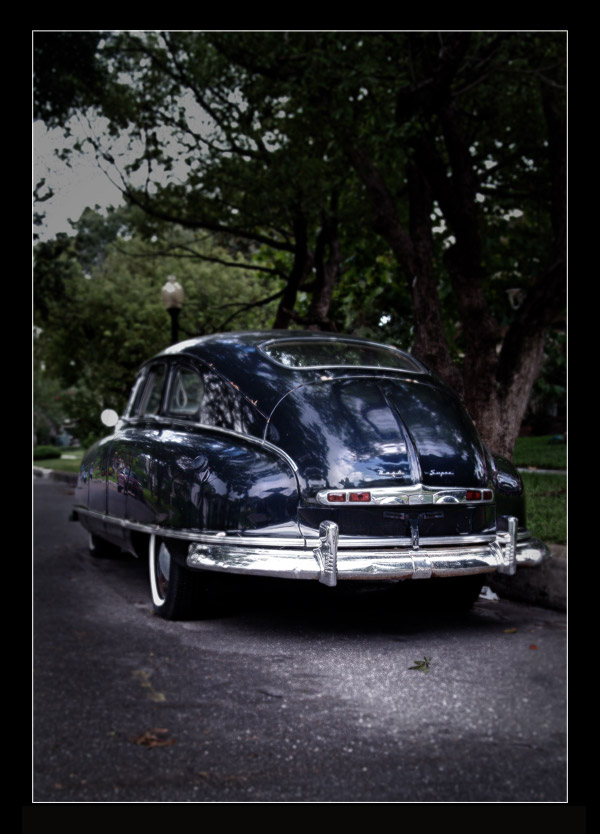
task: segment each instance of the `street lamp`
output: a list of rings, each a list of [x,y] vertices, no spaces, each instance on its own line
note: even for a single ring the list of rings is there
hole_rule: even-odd
[[[178,341],[178,320],[180,311],[183,305],[184,297],[183,287],[179,284],[174,275],[168,276],[166,284],[161,288],[161,300],[171,318],[171,344],[176,344]]]

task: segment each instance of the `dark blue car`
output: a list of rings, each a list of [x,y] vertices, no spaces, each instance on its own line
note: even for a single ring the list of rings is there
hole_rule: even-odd
[[[99,556],[116,548],[149,558],[152,601],[157,614],[171,620],[201,615],[207,592],[207,571],[316,580],[330,586],[350,580],[430,579],[459,605],[474,602],[489,572],[514,573],[517,565],[535,566],[549,555],[546,546],[527,532],[522,480],[511,463],[487,451],[458,397],[414,357],[396,348],[352,338],[314,332],[278,331],[226,334],[189,340],[169,348],[142,366],[127,407],[113,434],[93,446],[84,458],[76,491],[76,515],[89,532],[92,551]]]

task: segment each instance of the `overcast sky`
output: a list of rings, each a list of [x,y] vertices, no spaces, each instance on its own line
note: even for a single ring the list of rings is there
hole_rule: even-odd
[[[120,192],[99,168],[93,154],[74,154],[71,168],[56,156],[55,151],[64,147],[65,140],[61,129],[47,130],[43,122],[39,121],[34,123],[33,147],[34,151],[34,186],[43,178],[55,194],[51,199],[36,206],[36,210],[45,213],[46,221],[45,226],[37,230],[42,240],[54,237],[59,232],[74,233],[67,220],[77,220],[85,207],[117,205],[122,202]]]

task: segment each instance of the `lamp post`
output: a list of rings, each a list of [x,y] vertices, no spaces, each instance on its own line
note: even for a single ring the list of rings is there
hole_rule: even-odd
[[[178,334],[178,320],[180,311],[183,306],[184,296],[184,291],[174,275],[170,275],[161,290],[161,300],[171,318],[171,344],[175,344],[179,341]]]

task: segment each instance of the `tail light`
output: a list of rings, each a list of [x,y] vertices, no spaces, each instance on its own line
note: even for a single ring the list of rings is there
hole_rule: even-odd
[[[370,492],[349,492],[349,498],[350,502],[370,502],[371,498]]]

